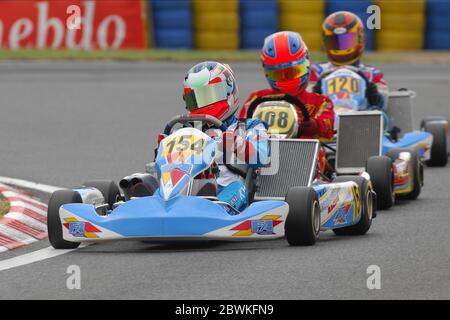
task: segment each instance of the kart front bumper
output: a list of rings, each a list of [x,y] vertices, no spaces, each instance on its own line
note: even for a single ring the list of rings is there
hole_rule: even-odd
[[[98,216],[94,206],[89,204],[65,204],[59,210],[64,240],[74,242],[93,242],[126,239],[177,240],[260,240],[280,237],[284,236],[284,225],[289,209],[288,205],[283,201],[267,201],[255,202],[238,215],[230,215],[219,205],[211,201],[195,197],[181,197],[165,202],[158,196],[135,199],[127,202],[115,209],[106,216]]]

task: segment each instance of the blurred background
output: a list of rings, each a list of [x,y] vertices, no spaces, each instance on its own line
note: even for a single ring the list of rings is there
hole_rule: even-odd
[[[364,21],[368,19],[367,7],[376,3],[381,9],[381,30],[367,30],[367,53],[363,57],[367,62],[376,64],[384,73],[391,89],[406,87],[419,93],[414,101],[417,128],[422,116],[435,114],[449,116],[448,99],[445,94],[449,86],[450,50],[450,0],[218,0],[0,0],[0,116],[0,175],[22,178],[62,186],[77,185],[84,180],[109,177],[118,179],[132,172],[140,171],[152,157],[157,135],[168,118],[185,111],[182,97],[182,83],[185,72],[199,60],[229,60],[239,80],[241,102],[254,90],[268,86],[259,63],[259,51],[266,36],[279,30],[299,31],[311,49],[313,61],[326,58],[321,51],[321,24],[327,14],[339,10],[349,10],[359,15]],[[75,12],[67,9],[73,4],[80,8],[80,29],[71,29]]]
[[[367,51],[450,50],[450,1],[446,0],[247,0],[94,0],[90,1],[72,0],[45,1],[39,0],[1,0],[0,5],[0,50],[5,57],[20,58],[23,53],[15,52],[16,56],[9,55],[4,51],[23,49],[32,53],[37,58],[51,54],[44,50],[72,49],[76,51],[107,50],[119,49],[149,51],[142,49],[176,50],[227,50],[231,51],[256,50],[261,47],[265,36],[279,30],[290,30],[300,32],[311,51],[321,51],[321,25],[326,15],[339,10],[353,11],[365,21],[369,18],[368,7],[375,4],[381,9],[381,30],[367,30]],[[75,22],[73,14],[77,12],[68,10],[69,5],[78,5],[81,22],[79,29],[69,30],[68,25]]]

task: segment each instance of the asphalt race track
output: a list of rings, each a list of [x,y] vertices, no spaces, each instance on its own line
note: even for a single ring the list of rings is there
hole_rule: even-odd
[[[135,241],[94,245],[43,261],[0,272],[0,299],[35,298],[78,298],[101,299],[109,298],[180,299],[344,299],[353,298],[376,299],[450,299],[450,166],[446,168],[425,168],[425,187],[418,201],[401,203],[388,211],[380,212],[369,233],[361,237],[339,237],[324,232],[315,247],[290,248],[285,240],[241,243],[216,243],[175,246],[153,245]],[[152,158],[157,133],[169,118],[184,111],[181,96],[181,83],[190,63],[40,62],[24,63],[6,62],[0,64],[0,176],[19,178],[59,186],[74,187],[91,178],[112,178],[116,180],[130,173],[143,170],[144,164]],[[450,65],[382,65],[391,88],[406,87],[417,91],[414,107],[415,123],[424,115],[442,115],[450,117]],[[242,101],[253,90],[265,85],[259,63],[233,63],[240,85]],[[71,264],[81,267],[81,290],[70,290],[66,288],[67,269]],[[381,268],[381,290],[368,290],[366,268],[374,264]],[[29,247],[0,255],[0,261],[49,246],[48,241],[42,241]]]

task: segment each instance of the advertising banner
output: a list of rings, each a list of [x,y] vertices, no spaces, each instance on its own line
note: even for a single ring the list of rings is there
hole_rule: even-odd
[[[42,49],[57,49],[61,48],[86,50],[101,49],[132,49],[143,48],[147,46],[145,2],[140,0],[95,0],[90,1],[72,0],[50,0],[46,1],[30,0],[1,0],[0,5],[0,48],[19,49],[33,48]]]

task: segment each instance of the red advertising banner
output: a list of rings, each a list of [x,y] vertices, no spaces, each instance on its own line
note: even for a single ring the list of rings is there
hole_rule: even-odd
[[[147,44],[145,2],[140,0],[22,0],[0,0],[0,48],[20,49],[25,48],[36,48],[40,49],[51,48],[60,48],[90,50],[97,49],[116,49],[145,48]]]

